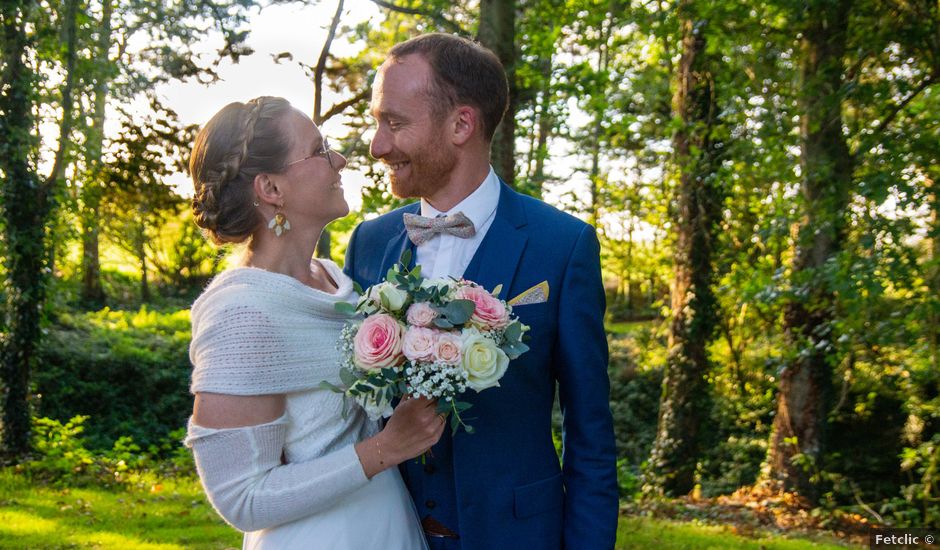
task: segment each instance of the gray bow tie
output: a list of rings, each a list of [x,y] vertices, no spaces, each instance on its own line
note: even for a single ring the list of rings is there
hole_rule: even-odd
[[[409,239],[417,246],[424,244],[437,234],[447,234],[462,238],[468,238],[475,235],[475,229],[471,220],[461,212],[436,218],[431,218],[408,213],[404,214],[403,219]]]

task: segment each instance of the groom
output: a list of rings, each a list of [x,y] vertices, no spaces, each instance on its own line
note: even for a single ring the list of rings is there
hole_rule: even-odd
[[[511,363],[499,387],[463,396],[472,406],[465,416],[476,432],[445,433],[423,464],[412,460],[401,467],[432,549],[490,550],[609,549],[614,547],[618,508],[614,439],[608,402],[607,347],[603,324],[605,301],[599,263],[599,244],[592,227],[535,199],[516,193],[498,179],[489,163],[490,142],[507,106],[508,86],[502,66],[495,54],[468,40],[444,34],[426,34],[394,46],[376,76],[371,109],[378,124],[370,153],[389,167],[393,194],[422,200],[357,226],[346,253],[345,272],[364,287],[379,282],[408,248],[427,277],[464,277],[492,290],[501,284],[500,299],[515,300],[513,313],[529,327],[529,351]],[[562,468],[552,441],[551,421],[556,385],[564,418]]]

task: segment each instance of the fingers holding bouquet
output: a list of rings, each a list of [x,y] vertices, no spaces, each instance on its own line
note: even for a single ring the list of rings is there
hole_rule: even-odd
[[[383,431],[389,439],[389,444],[395,446],[397,452],[407,460],[421,455],[438,442],[443,432],[445,423],[441,422],[441,416],[437,411],[437,401],[421,397],[419,398],[403,399],[394,410]]]
[[[441,413],[437,413],[437,401],[422,397],[416,398],[406,395],[395,408],[384,428],[379,434],[357,444],[356,449],[365,474],[370,478],[382,471],[410,459],[423,455],[440,439],[445,427]]]

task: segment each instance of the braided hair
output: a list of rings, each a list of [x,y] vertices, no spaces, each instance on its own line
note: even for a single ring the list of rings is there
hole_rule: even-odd
[[[244,103],[234,102],[224,107],[202,128],[196,138],[190,161],[190,168],[195,190],[192,205],[195,222],[216,244],[245,242],[262,220],[253,205],[255,198],[252,180],[260,173],[278,173],[284,169],[291,144],[284,128],[284,119],[292,108],[284,98],[263,96]]]

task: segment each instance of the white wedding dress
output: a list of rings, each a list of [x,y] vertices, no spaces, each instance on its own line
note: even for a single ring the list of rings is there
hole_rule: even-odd
[[[296,521],[271,528],[245,534],[243,548],[255,550],[319,549],[330,550],[415,550],[428,548],[418,522],[414,506],[397,468],[393,467],[376,475],[364,486],[337,500],[328,508]],[[327,418],[321,416],[323,410],[336,410],[334,401],[343,397],[322,388],[288,396],[288,439],[284,452],[288,463],[301,462],[315,458],[353,441],[370,437],[377,429],[374,422],[370,421],[355,404],[349,403],[350,413],[345,421],[340,414]],[[317,434],[326,432],[336,433],[335,428],[342,424],[344,428],[341,435],[328,439]],[[332,429],[323,430],[325,424],[333,424]]]
[[[351,453],[350,446],[377,433],[379,426],[353,401],[346,402],[347,416],[342,416],[343,396],[318,386],[323,379],[339,386],[339,333],[346,319],[334,307],[337,300],[356,301],[351,281],[333,262],[321,261],[340,288],[335,295],[319,291],[286,276],[253,268],[235,268],[217,276],[192,308],[193,334],[191,357],[194,366],[192,390],[241,395],[286,393],[286,438],[282,460],[289,464],[314,462],[323,456]],[[356,458],[351,459],[358,468],[344,468],[343,472],[354,471],[360,481],[331,483],[335,477],[349,473],[317,472],[317,479],[324,478],[322,498],[306,499],[316,504],[309,514],[293,521],[245,533],[243,544],[244,549],[403,550],[426,550],[427,545],[410,496],[395,466],[366,481]],[[292,496],[274,497],[277,507],[290,508]],[[207,428],[190,425],[190,438]]]

